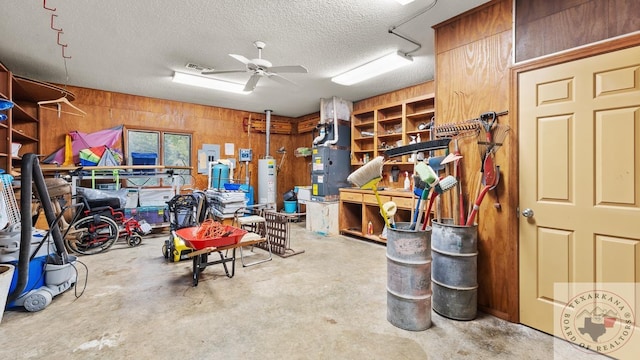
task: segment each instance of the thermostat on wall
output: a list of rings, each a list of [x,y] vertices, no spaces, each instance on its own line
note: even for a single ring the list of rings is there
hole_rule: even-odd
[[[250,149],[239,149],[239,159],[241,162],[246,161],[252,161],[252,150]]]

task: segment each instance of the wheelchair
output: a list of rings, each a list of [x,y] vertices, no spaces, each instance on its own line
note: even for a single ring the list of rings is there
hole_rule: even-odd
[[[91,200],[78,195],[77,199],[79,206],[73,220],[66,230],[64,237],[65,245],[68,251],[86,255],[96,254],[107,250],[122,238],[131,247],[140,245],[142,241],[142,236],[148,234],[151,230],[151,226],[143,220],[139,221],[134,218],[126,218],[118,198],[108,198]]]

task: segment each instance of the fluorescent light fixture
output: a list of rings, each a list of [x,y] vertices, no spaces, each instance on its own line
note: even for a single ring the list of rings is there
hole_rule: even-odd
[[[405,5],[414,1],[415,0],[396,0],[399,4],[404,5]]]
[[[172,81],[178,83],[195,86],[241,94],[247,94],[252,93],[249,91],[244,91],[245,84],[235,83],[191,74],[178,72],[174,72],[174,75]]]
[[[340,75],[334,77],[330,80],[339,84],[348,86],[369,79],[411,63],[413,59],[409,56],[405,55],[398,51],[392,53],[348,71]]]

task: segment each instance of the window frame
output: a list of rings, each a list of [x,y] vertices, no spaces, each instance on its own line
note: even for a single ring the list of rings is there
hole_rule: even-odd
[[[129,142],[130,132],[145,132],[158,134],[158,152],[157,165],[165,166],[174,169],[177,174],[190,177],[193,175],[193,168],[192,163],[194,158],[193,156],[194,140],[192,131],[177,131],[173,129],[163,129],[144,127],[129,127],[125,126],[123,133],[123,146],[127,164],[132,166],[131,152]],[[165,154],[165,134],[174,135],[189,137],[189,148],[188,152],[189,160],[189,164],[183,165],[165,165],[164,152]],[[135,183],[128,181],[127,185],[135,187],[165,187],[173,185],[165,183],[167,179],[161,178],[156,181],[152,181],[153,176],[151,176],[145,181],[135,181]],[[151,182],[150,185],[146,183]]]

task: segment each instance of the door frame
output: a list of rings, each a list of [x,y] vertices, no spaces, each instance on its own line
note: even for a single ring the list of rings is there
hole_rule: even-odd
[[[513,134],[519,134],[519,124],[520,122],[518,104],[519,100],[518,87],[519,85],[518,80],[520,73],[526,72],[585,58],[616,51],[636,46],[640,46],[640,32],[636,32],[631,34],[559,53],[544,57],[523,62],[516,64],[511,68],[510,75],[510,113],[514,115],[511,122]],[[520,239],[518,238],[517,246],[515,254],[518,258],[516,262],[516,272],[511,286],[515,286],[515,291],[517,298],[515,302],[516,312],[511,317],[516,322],[520,323],[520,307],[519,303],[520,292],[519,275],[520,263],[519,255]],[[514,183],[518,185],[513,187],[517,192],[519,188],[519,168],[520,166],[519,141],[518,136],[515,136],[515,144],[511,155],[516,159],[517,166],[510,167],[509,178],[515,179]],[[519,234],[519,192],[517,196],[518,205],[516,208],[518,212],[515,222],[515,234]]]

